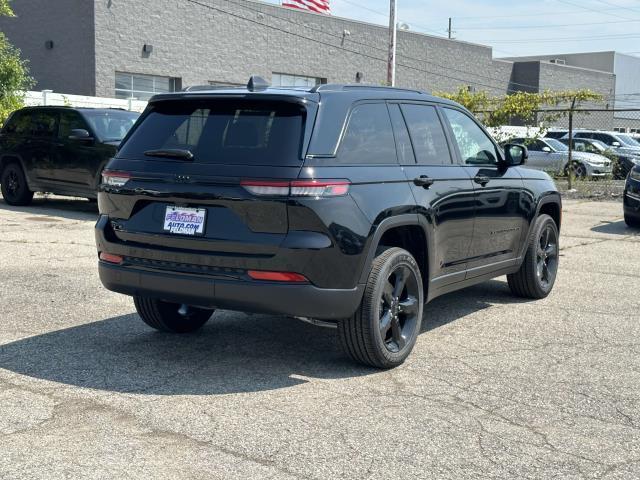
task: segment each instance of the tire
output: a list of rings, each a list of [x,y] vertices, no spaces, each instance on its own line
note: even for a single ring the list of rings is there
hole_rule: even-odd
[[[566,174],[568,177],[570,174],[573,170],[573,174],[576,179],[585,179],[587,175],[587,170],[585,166],[581,163],[577,162],[574,162],[572,166],[573,167],[567,167]]]
[[[382,369],[394,368],[402,364],[411,352],[417,339],[421,327],[424,301],[423,283],[419,267],[411,254],[405,250],[398,248],[389,248],[380,253],[373,261],[360,307],[353,316],[338,323],[338,336],[342,348],[355,362]]]
[[[525,258],[518,272],[507,276],[509,286],[513,294],[520,297],[534,299],[541,299],[547,297],[553,288],[556,279],[559,261],[559,234],[557,226],[554,221],[549,215],[543,214],[536,219],[530,240],[527,247]]]
[[[627,226],[629,227],[636,228],[640,228],[640,219],[636,217],[631,216],[625,213],[624,216],[624,220]]]
[[[4,199],[7,204],[14,206],[25,206],[30,204],[33,198],[34,193],[30,191],[22,167],[17,163],[9,163],[4,168],[0,179],[1,191]]]
[[[153,328],[160,331],[170,333],[189,333],[200,329],[210,318],[214,310],[191,307],[186,307],[187,314],[180,313],[182,305],[145,297],[136,296],[134,299],[135,306],[138,313],[144,323]]]

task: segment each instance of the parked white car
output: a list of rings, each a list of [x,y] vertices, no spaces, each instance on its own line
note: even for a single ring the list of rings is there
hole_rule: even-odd
[[[524,144],[528,149],[529,153],[529,157],[525,165],[527,167],[541,170],[567,174],[569,170],[569,149],[565,144],[553,138],[524,138],[512,138],[509,143]],[[572,153],[572,166],[575,176],[580,178],[589,177],[603,177],[612,175],[612,161],[605,156],[593,153],[574,151]]]

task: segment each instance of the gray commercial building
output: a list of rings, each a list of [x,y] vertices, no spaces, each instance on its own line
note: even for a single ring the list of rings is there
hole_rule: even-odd
[[[614,94],[607,96],[608,105],[616,110],[613,114],[613,129],[635,133],[640,133],[640,57],[612,51],[599,52],[576,53],[570,54],[557,54],[521,57],[512,57],[503,60],[516,62],[520,65],[525,65],[531,62],[540,65],[545,65],[545,68],[579,68],[582,72],[586,69],[593,72],[604,72],[615,75]]]
[[[384,84],[386,77],[388,29],[377,25],[300,11],[248,0],[21,0],[13,4],[17,18],[0,18],[0,28],[31,62],[30,68],[40,90],[49,89],[63,93],[109,97],[145,99],[156,92],[177,90],[186,86],[208,84],[244,84],[251,74],[262,75],[276,85],[305,85],[328,82]],[[565,66],[538,61],[494,60],[491,47],[406,31],[399,31],[397,84],[401,86],[436,92],[468,87],[498,95],[518,90],[538,91],[589,88],[608,97],[615,92],[615,75],[607,71]]]

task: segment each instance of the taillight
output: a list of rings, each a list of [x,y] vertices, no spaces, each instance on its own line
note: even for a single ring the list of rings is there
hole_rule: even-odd
[[[250,277],[255,280],[266,281],[282,282],[299,283],[308,283],[308,279],[303,275],[297,273],[287,272],[263,271],[255,271],[251,270],[247,272]]]
[[[254,195],[263,196],[288,196],[290,189],[289,182],[273,181],[255,181],[247,180],[241,182],[241,186]]]
[[[99,256],[100,260],[104,261],[105,262],[119,265],[123,263],[124,261],[123,257],[121,256],[108,253],[104,252],[101,252]]]
[[[251,193],[258,196],[283,196],[306,197],[327,197],[344,196],[349,192],[350,184],[349,180],[298,180],[290,182],[274,181],[263,181],[243,180],[240,185]]]
[[[104,170],[102,173],[102,183],[109,186],[122,187],[128,182],[131,177],[129,173],[123,172]]]
[[[291,196],[298,196],[329,197],[336,196],[342,196],[347,194],[349,190],[350,182],[343,180],[300,180],[291,182]]]

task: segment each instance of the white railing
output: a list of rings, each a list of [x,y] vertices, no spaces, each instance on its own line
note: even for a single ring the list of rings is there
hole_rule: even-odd
[[[99,108],[118,108],[131,111],[142,112],[146,106],[148,102],[132,99],[120,99],[74,95],[57,93],[50,90],[39,91],[41,92],[31,91],[25,92],[24,103],[28,106],[65,106],[76,107]]]

